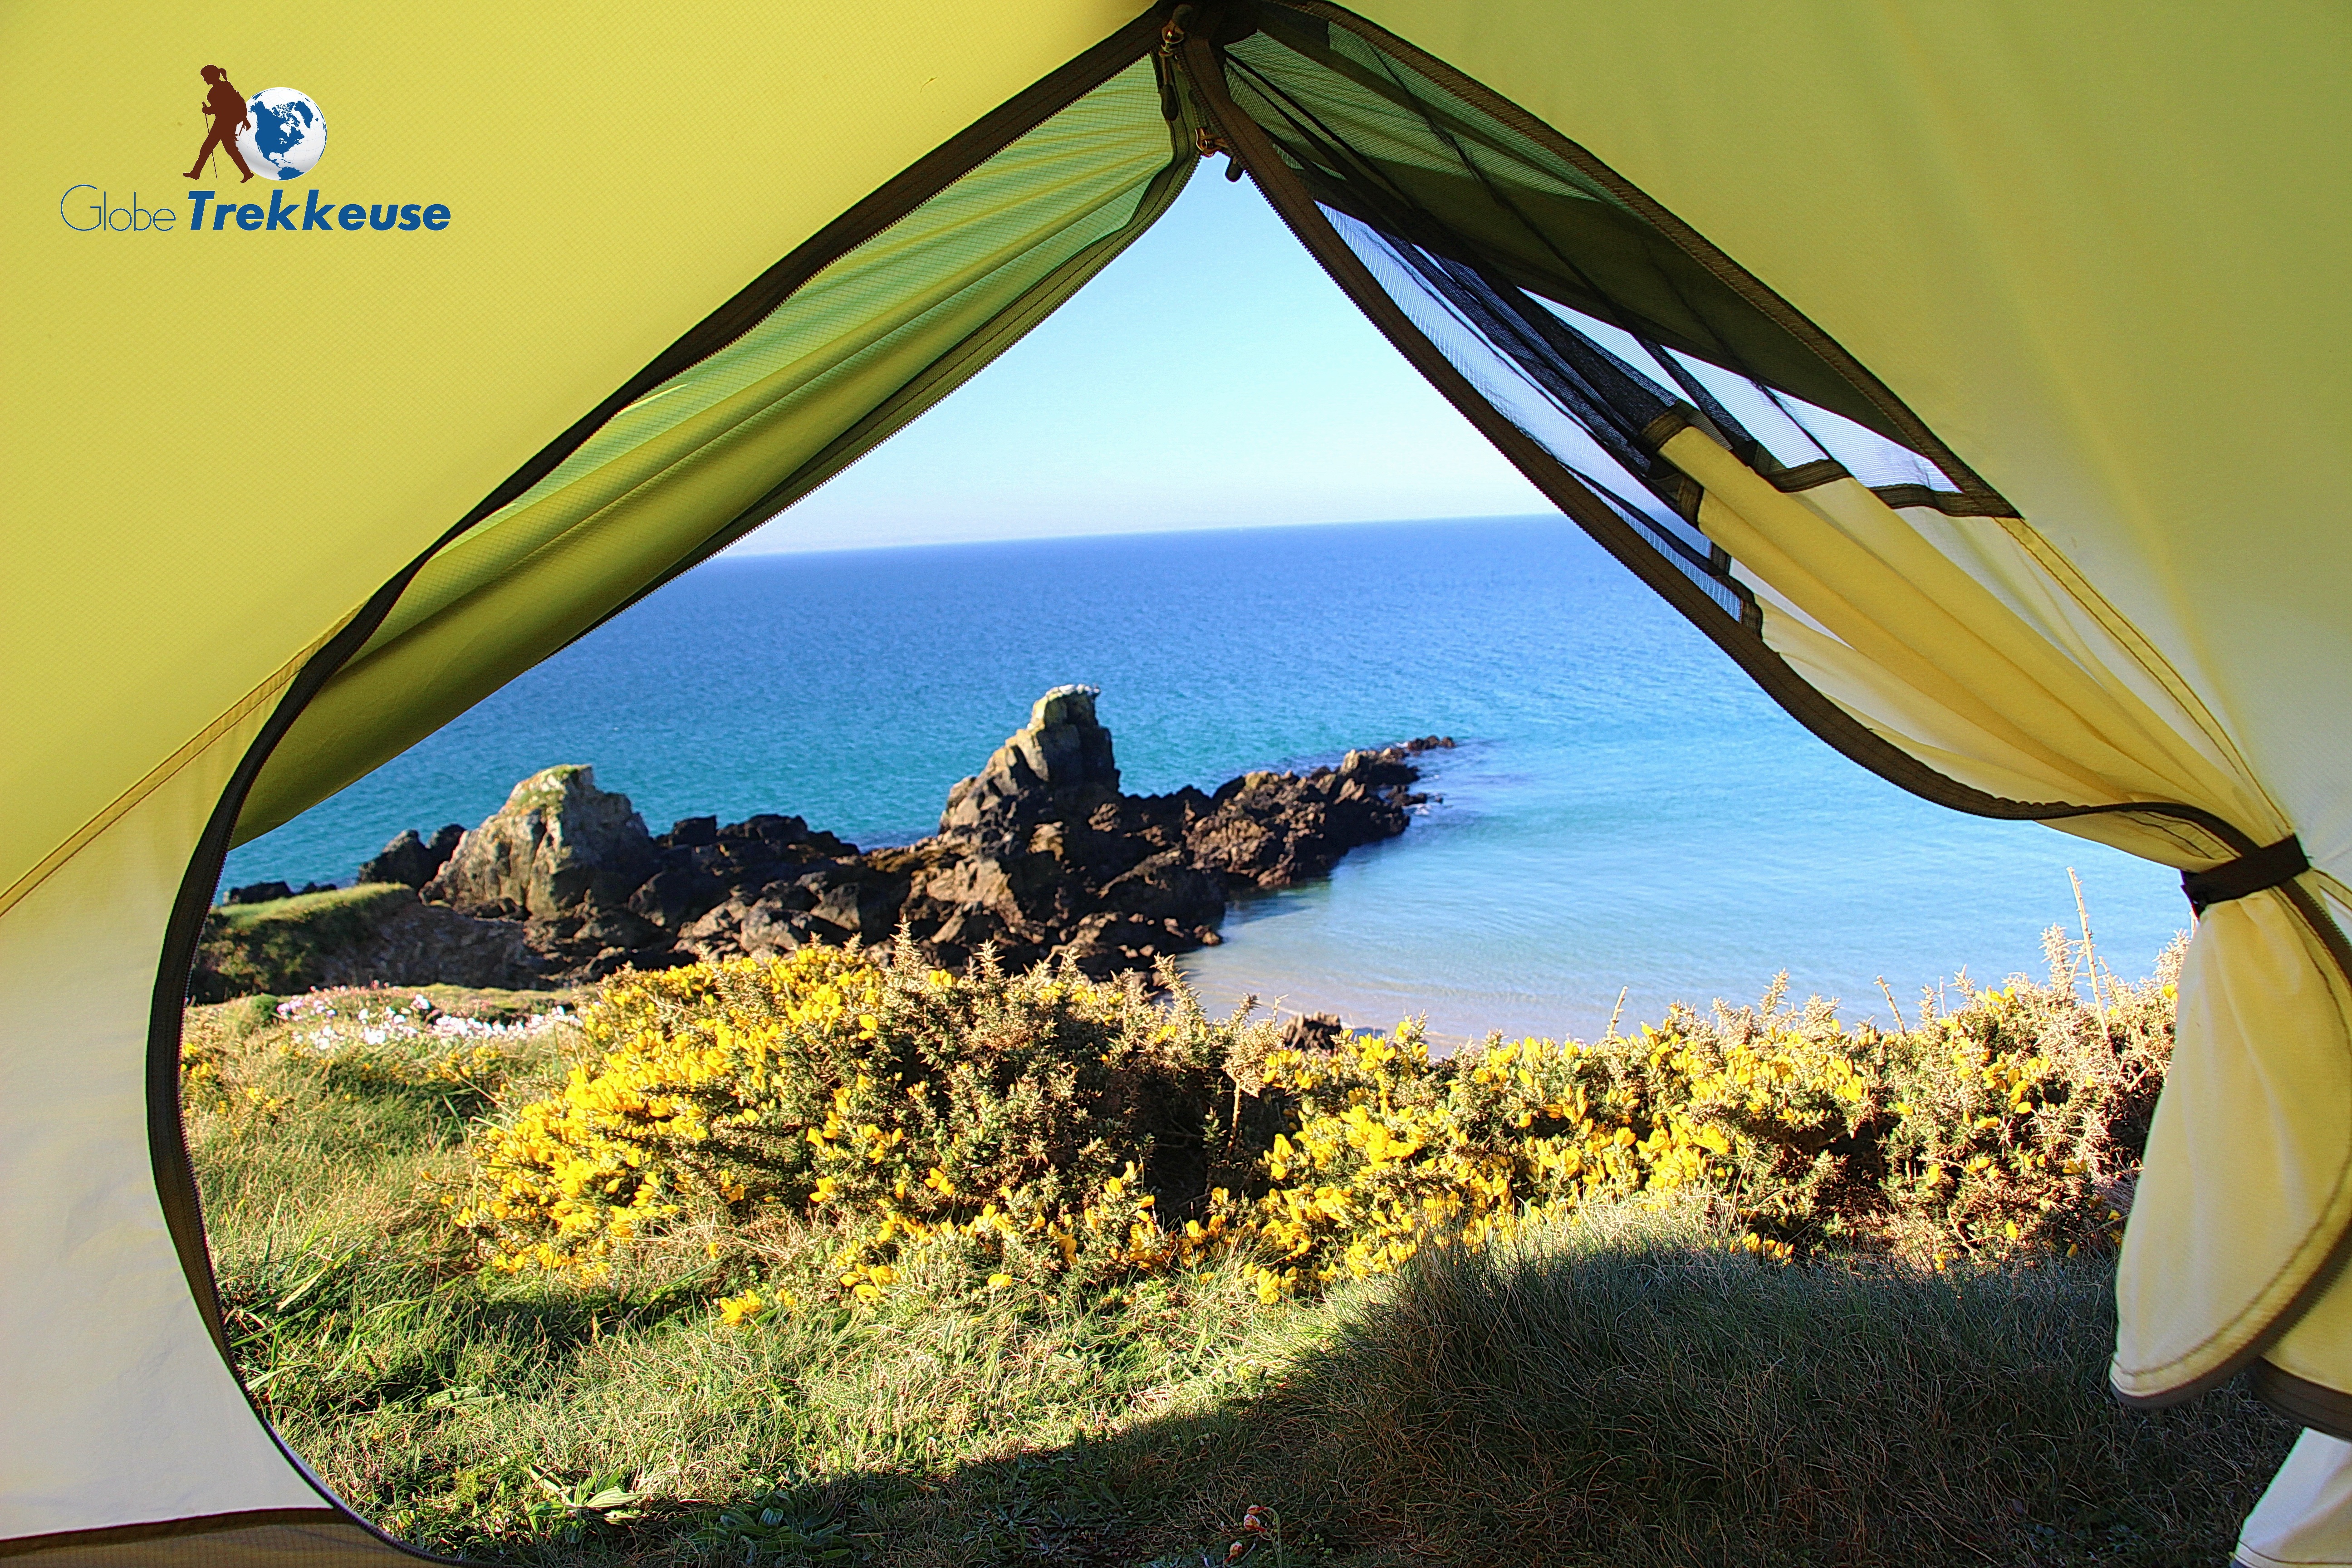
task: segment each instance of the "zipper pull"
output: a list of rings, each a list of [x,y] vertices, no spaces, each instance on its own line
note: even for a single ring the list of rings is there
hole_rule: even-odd
[[[1160,106],[1164,120],[1172,124],[1180,118],[1181,103],[1175,79],[1178,68],[1177,52],[1186,38],[1183,24],[1190,16],[1192,7],[1189,5],[1180,5],[1175,7],[1160,30],[1160,41],[1153,62],[1160,90]]]
[[[1197,154],[1204,159],[1215,154],[1223,154],[1227,160],[1225,177],[1228,182],[1238,181],[1244,171],[1230,144],[1223,136],[1204,126],[1194,131],[1193,144]]]
[[[1192,4],[1180,4],[1174,7],[1160,31],[1160,57],[1164,59],[1172,59],[1186,38],[1185,25],[1190,19],[1194,9]]]

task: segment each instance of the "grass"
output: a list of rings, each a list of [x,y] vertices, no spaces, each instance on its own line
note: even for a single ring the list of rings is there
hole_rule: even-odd
[[[220,906],[206,913],[196,992],[200,999],[216,1001],[278,987],[306,988],[322,983],[320,963],[325,956],[360,947],[375,935],[390,908],[415,899],[413,890],[398,884],[364,884],[249,904]]]
[[[1220,1561],[1250,1504],[1273,1509],[1280,1531],[1252,1561],[1348,1563],[2167,1563],[2219,1562],[2294,1433],[2234,1387],[2170,1413],[2126,1413],[2104,1386],[2113,1332],[2110,1263],[2090,1258],[1936,1272],[1878,1258],[1777,1264],[1731,1248],[1733,1233],[1700,1202],[1594,1205],[1481,1254],[1427,1251],[1397,1274],[1266,1306],[1231,1258],[1097,1290],[971,1289],[922,1266],[871,1309],[825,1299],[730,1330],[713,1303],[834,1243],[798,1219],[729,1232],[706,1218],[639,1249],[604,1283],[478,1269],[441,1204],[482,1118],[558,1082],[572,1026],[517,1026],[551,997],[430,989],[425,1010],[403,993],[331,993],[280,1011],[257,1002],[190,1010],[188,1118],[232,1336],[247,1379],[288,1438],[361,1512],[429,1549],[518,1564],[788,1563],[1192,1564]]]

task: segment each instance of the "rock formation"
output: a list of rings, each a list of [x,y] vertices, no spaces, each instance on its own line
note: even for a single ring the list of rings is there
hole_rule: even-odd
[[[402,831],[375,857],[362,864],[356,872],[355,884],[399,884],[422,889],[447,863],[462,839],[465,831],[459,824],[448,824],[438,830],[428,843],[413,828]]]
[[[910,846],[866,852],[807,830],[798,818],[762,818],[723,831],[709,817],[681,823],[656,844],[666,866],[628,903],[673,935],[667,952],[641,949],[636,963],[784,951],[806,942],[885,942],[902,927],[932,963],[961,968],[989,946],[1010,969],[1066,956],[1094,976],[1150,966],[1160,958],[1214,943],[1231,894],[1241,889],[1277,888],[1326,872],[1347,849],[1402,832],[1416,804],[1414,753],[1452,742],[1433,737],[1375,752],[1351,752],[1339,766],[1299,773],[1252,773],[1208,795],[1192,787],[1160,797],[1122,795],[1111,734],[1097,719],[1095,688],[1066,685],[1046,693],[979,773],[951,788],[937,835]]]
[[[1118,798],[1119,779],[1110,732],[1099,723],[1094,708],[1098,688],[1076,684],[1054,688],[1034,704],[1028,723],[1007,739],[979,773],[951,787],[940,823],[940,837],[990,845],[1008,843],[1028,826],[1049,816],[1083,819],[1096,805]]]
[[[228,889],[222,901],[229,905],[254,905],[334,890],[334,884],[309,882],[298,890],[281,879],[240,886]]]
[[[300,894],[255,906],[224,908],[208,916],[199,944],[190,992],[192,1001],[215,1002],[257,992],[284,994],[323,986],[373,984],[419,985],[437,983],[498,988],[529,988],[546,985],[548,963],[530,948],[528,929],[520,921],[472,918],[448,907],[421,903],[414,890],[395,882]]]
[[[580,983],[613,973],[822,944],[886,943],[903,929],[932,963],[959,969],[990,948],[1008,969],[1064,957],[1095,977],[1150,967],[1160,958],[1213,943],[1231,896],[1324,875],[1348,849],[1402,833],[1417,804],[1415,754],[1454,742],[1435,737],[1348,754],[1339,765],[1303,773],[1251,773],[1207,794],[1192,787],[1157,797],[1121,794],[1111,733],[1097,719],[1095,688],[1066,685],[1048,691],[980,771],[951,788],[936,835],[908,846],[866,852],[792,816],[762,815],[722,827],[714,816],[689,817],[652,837],[626,796],[598,788],[587,765],[553,766],[520,782],[499,812],[470,831],[444,828],[429,844],[406,832],[360,869],[362,881],[417,886],[425,903],[384,901],[379,913],[407,923],[375,944],[341,936],[332,968],[339,984],[362,978],[366,952],[383,955],[384,982],[413,984],[435,942],[470,973],[499,973],[500,984]],[[412,909],[464,924],[408,935]]]
[[[616,908],[655,868],[652,841],[626,796],[597,789],[589,765],[570,764],[549,768],[519,782],[499,811],[460,837],[446,862],[423,887],[423,897],[474,915],[549,921],[581,911]]]

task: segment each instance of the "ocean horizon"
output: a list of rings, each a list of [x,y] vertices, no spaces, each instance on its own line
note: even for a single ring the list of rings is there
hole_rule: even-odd
[[[1430,802],[1402,837],[1350,854],[1327,880],[1238,901],[1220,945],[1186,957],[1186,976],[1217,1009],[1244,997],[1375,1027],[1422,1016],[1441,1042],[1487,1033],[1582,1035],[1659,1015],[1668,1003],[1751,1002],[1785,970],[1791,995],[1836,997],[1850,1016],[1883,1018],[1943,982],[2041,973],[2043,928],[2078,925],[2071,868],[2080,878],[2103,957],[2119,974],[2142,975],[2188,917],[2175,873],[2037,825],[1970,819],[1910,796],[1851,763],[1794,724],[1697,633],[1565,520],[1555,516],[1228,529],[719,557],[661,590],[325,803],[232,854],[222,882],[342,880],[399,830],[480,822],[524,775],[557,763],[588,763],[659,832],[680,816],[786,812],[868,847],[929,834],[950,785],[976,770],[1049,686],[1094,684],[1130,793],[1213,786],[1241,772],[1333,763],[1349,749],[1444,733],[1458,745],[1423,759]]]

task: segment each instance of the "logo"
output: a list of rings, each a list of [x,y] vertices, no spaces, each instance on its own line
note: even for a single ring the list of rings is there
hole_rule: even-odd
[[[327,124],[315,100],[293,88],[270,88],[247,98],[235,87],[220,66],[205,65],[199,73],[209,88],[202,110],[212,122],[194,165],[184,177],[193,180],[205,177],[207,166],[224,151],[246,181],[258,174],[276,180],[292,180],[309,173],[325,152]]]
[[[374,200],[332,199],[314,184],[296,203],[285,190],[271,189],[267,206],[215,187],[188,190],[188,207],[145,205],[134,188],[127,206],[114,204],[108,187],[86,181],[68,186],[58,200],[58,215],[65,226],[79,233],[300,233],[315,235],[373,233],[438,233],[450,227],[453,211],[442,202]],[[292,88],[272,88],[247,97],[218,65],[205,65],[199,71],[208,89],[201,110],[210,124],[187,181],[226,182],[226,164],[236,170],[239,184],[259,176],[277,182],[293,181],[310,173],[323,154],[328,129],[316,100]]]

